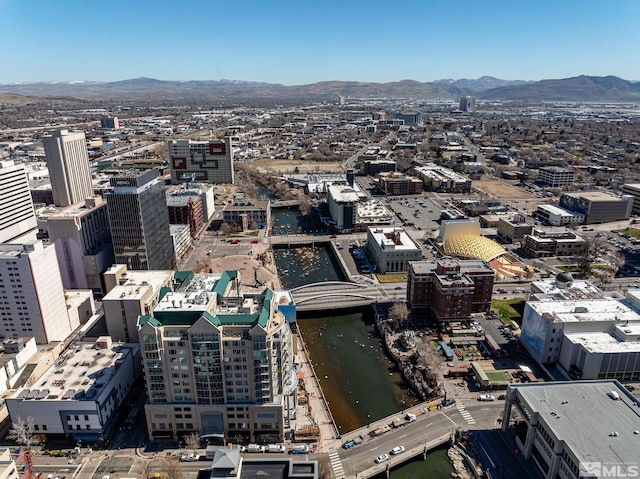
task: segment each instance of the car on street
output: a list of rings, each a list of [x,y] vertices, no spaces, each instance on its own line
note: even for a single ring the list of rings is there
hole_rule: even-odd
[[[405,451],[405,447],[403,446],[396,446],[391,450],[391,454],[394,455],[400,454],[401,453]]]
[[[260,243],[259,242],[259,240],[257,239],[255,239],[250,242],[254,244]]]
[[[199,461],[200,457],[199,454],[189,453],[191,454],[186,454],[181,456],[180,461],[183,462],[192,462]]]
[[[338,238],[337,237],[337,235],[333,234],[328,237],[332,239]]]
[[[506,395],[504,394],[500,394],[502,395],[499,395],[497,399],[500,400],[504,400],[506,399]]]
[[[387,454],[382,454],[377,457],[374,462],[378,464],[379,464],[388,460],[389,459],[389,455]]]
[[[238,245],[240,241],[236,239],[231,241],[230,242],[230,243],[236,245],[237,243]]]
[[[478,401],[493,401],[495,400],[495,396],[487,394],[482,394],[478,396]]]

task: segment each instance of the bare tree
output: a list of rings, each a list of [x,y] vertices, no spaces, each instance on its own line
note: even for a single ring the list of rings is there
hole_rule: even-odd
[[[188,449],[191,449],[194,454],[195,454],[196,450],[200,447],[201,439],[201,437],[199,433],[195,432],[189,434],[184,438],[185,444]]]
[[[184,479],[184,474],[181,465],[176,461],[166,460],[162,462],[162,467],[164,474],[164,478],[169,479]]]
[[[389,317],[393,320],[394,326],[398,329],[404,326],[405,323],[409,316],[409,312],[406,304],[401,302],[396,302],[391,308],[389,312]]]
[[[34,431],[34,419],[30,417],[23,418],[19,415],[16,420],[12,424],[11,428],[8,434],[8,438],[14,441],[25,448],[25,459],[28,473],[28,477],[34,477],[33,466],[31,456],[31,447],[38,443],[38,438]]]
[[[151,466],[152,462],[150,460],[146,460],[148,461],[145,461],[142,469],[140,475],[141,473],[141,479],[150,479],[153,477],[153,473],[151,470]]]

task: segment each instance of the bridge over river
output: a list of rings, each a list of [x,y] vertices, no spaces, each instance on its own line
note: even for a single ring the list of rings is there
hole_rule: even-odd
[[[315,283],[290,289],[297,311],[307,311],[326,310],[328,305],[333,309],[341,309],[364,306],[380,303],[389,303],[406,300],[406,291],[386,290],[383,285],[376,284],[362,277],[362,283],[335,281]]]

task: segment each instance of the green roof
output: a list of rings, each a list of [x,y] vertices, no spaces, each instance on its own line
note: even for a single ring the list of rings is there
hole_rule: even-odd
[[[260,311],[258,322],[262,327],[266,327],[270,318],[271,302],[273,299],[273,291],[270,289],[266,289],[265,292],[263,306],[261,313]]]
[[[185,283],[185,280],[189,282],[194,278],[195,274],[191,271],[176,271],[174,274],[174,278],[177,282],[181,283]]]
[[[139,318],[138,322],[140,326],[142,326],[148,322],[154,327],[158,327],[162,325],[157,319],[152,316],[146,315],[141,315]]]
[[[162,300],[166,295],[167,293],[172,291],[173,290],[169,287],[161,287],[159,293],[158,302],[162,301]]]
[[[234,280],[238,278],[238,271],[224,271],[215,286],[213,291],[220,296],[223,296],[225,292],[230,281]]]

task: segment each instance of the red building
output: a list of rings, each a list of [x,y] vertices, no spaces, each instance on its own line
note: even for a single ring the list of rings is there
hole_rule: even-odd
[[[169,220],[170,224],[185,224],[189,225],[191,237],[195,237],[203,226],[205,221],[202,202],[201,198],[197,196],[171,196],[167,198],[167,203],[169,214]]]
[[[487,262],[480,260],[463,260],[448,258],[443,258],[436,261],[418,261],[409,263],[409,269],[407,290],[408,304],[414,313],[420,310],[426,310],[430,317],[438,321],[445,322],[467,320],[471,317],[471,313],[490,311],[492,293],[494,281],[494,270]]]

